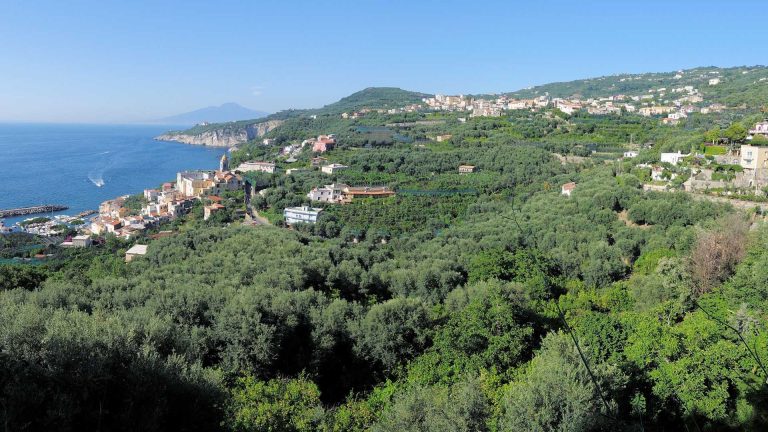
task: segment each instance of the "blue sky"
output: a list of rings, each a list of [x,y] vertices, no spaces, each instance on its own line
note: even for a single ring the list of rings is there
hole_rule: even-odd
[[[515,90],[532,85],[625,72],[667,71],[698,66],[726,66],[764,64],[768,30],[759,22],[768,12],[768,1],[568,1],[538,0],[534,2],[445,0],[270,1],[32,1],[0,0],[0,121],[131,122],[162,117],[231,101],[254,109],[270,111],[321,106],[368,86],[393,86],[432,93],[489,93]]]

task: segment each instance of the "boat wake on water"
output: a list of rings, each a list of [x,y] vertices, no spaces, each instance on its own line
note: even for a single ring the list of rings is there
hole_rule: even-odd
[[[105,185],[104,174],[106,170],[110,168],[113,162],[107,155],[112,152],[108,151],[103,152],[97,155],[104,156],[100,158],[100,168],[95,169],[88,173],[88,179],[97,187],[102,187]]]
[[[89,173],[88,178],[95,186],[99,187],[103,187],[105,183],[101,175],[101,174],[96,175],[90,174]]]

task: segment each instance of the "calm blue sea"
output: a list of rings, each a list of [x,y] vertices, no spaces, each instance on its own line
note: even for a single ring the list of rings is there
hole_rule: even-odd
[[[225,149],[154,141],[153,137],[171,128],[167,126],[14,124],[0,124],[0,209],[46,204],[60,204],[70,206],[69,210],[59,213],[73,215],[88,209],[97,209],[100,202],[120,195],[140,193],[143,189],[157,186],[165,181],[174,181],[176,172],[188,169],[214,169]],[[29,216],[5,219],[5,224],[10,225]]]

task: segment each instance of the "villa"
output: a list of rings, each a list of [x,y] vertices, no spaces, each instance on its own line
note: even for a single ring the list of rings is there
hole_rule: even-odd
[[[284,217],[286,224],[291,225],[298,223],[307,223],[312,224],[316,223],[319,216],[323,209],[319,208],[314,208],[306,206],[302,206],[300,207],[289,207],[284,209]]]

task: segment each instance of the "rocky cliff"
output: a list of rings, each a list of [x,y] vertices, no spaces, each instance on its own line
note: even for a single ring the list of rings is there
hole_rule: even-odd
[[[270,131],[280,126],[284,120],[267,120],[269,121],[257,122],[251,124],[237,125],[233,125],[223,124],[218,127],[211,128],[203,131],[196,132],[194,128],[188,131],[175,132],[171,132],[155,137],[155,140],[164,141],[173,141],[187,144],[211,146],[214,147],[231,147],[263,136]]]

